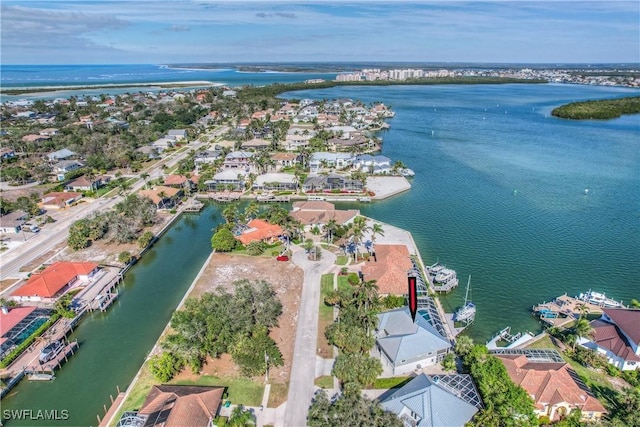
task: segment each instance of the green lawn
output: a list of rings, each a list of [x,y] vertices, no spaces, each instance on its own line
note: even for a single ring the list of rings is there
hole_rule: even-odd
[[[529,345],[526,346],[526,348],[539,349],[557,349],[557,348],[553,343],[549,335],[547,335],[542,338]]]
[[[257,383],[245,378],[224,378],[206,375],[202,375],[196,381],[171,381],[170,384],[185,385],[212,386],[226,386],[228,395],[227,398],[234,404],[242,404],[246,406],[260,406],[264,391],[264,386],[261,382]]]
[[[267,402],[267,407],[272,408],[276,408],[283,404],[287,400],[288,394],[288,384],[272,384],[270,390],[268,404]]]
[[[348,257],[347,257],[343,255],[339,255],[338,257],[337,255],[336,264],[339,265],[347,265],[348,261]]]
[[[563,358],[570,364],[572,369],[577,373],[580,378],[591,390],[596,398],[598,399],[609,408],[616,406],[617,395],[619,393],[614,389],[608,379],[608,377],[605,373],[588,368],[573,360],[564,354],[562,354]]]
[[[349,285],[348,278],[350,277],[354,277],[352,276],[358,277],[357,273],[352,272],[347,276],[338,275],[338,289],[341,290],[348,290],[352,289],[352,287],[350,283]]]
[[[388,389],[400,387],[404,385],[409,382],[413,377],[403,376],[401,377],[381,378],[377,378],[374,383],[372,389]]]
[[[317,346],[319,350],[319,354],[324,357],[332,357],[333,353],[332,346],[329,345],[324,334],[325,328],[333,322],[333,307],[329,306],[324,303],[324,296],[333,290],[334,274],[324,274],[321,278],[321,292],[319,305],[318,328]]]
[[[322,376],[315,379],[315,385],[324,389],[332,389],[333,387],[333,376]]]

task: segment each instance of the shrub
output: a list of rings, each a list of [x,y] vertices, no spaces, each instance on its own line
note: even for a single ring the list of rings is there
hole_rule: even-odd
[[[182,370],[184,363],[179,357],[172,353],[165,351],[160,355],[156,355],[151,358],[149,362],[149,366],[152,373],[160,382],[165,383],[169,381],[178,373]]]
[[[246,250],[247,254],[253,256],[257,256],[263,254],[266,249],[266,243],[265,243],[261,241],[253,241],[246,246]]]
[[[132,257],[131,253],[128,251],[123,251],[118,254],[118,261],[124,264],[128,264],[131,261]]]
[[[147,231],[141,235],[138,239],[138,245],[140,248],[144,248],[148,246],[153,240],[155,236],[154,235],[151,231]]]

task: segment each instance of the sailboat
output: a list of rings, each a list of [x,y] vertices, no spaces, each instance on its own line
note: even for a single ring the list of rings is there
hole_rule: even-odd
[[[459,322],[471,322],[475,318],[476,310],[476,306],[469,298],[470,280],[471,276],[469,276],[465,297],[464,305],[460,308],[454,313],[453,320]]]

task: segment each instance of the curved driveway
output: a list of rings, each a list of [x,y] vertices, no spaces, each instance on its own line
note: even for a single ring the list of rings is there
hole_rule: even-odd
[[[294,245],[292,259],[295,264],[304,269],[304,280],[297,322],[297,327],[287,403],[284,420],[284,427],[300,427],[305,426],[309,406],[314,393],[314,384],[316,364],[316,357],[321,275],[330,272],[335,263],[336,255],[322,249],[321,261],[309,261],[304,249]]]

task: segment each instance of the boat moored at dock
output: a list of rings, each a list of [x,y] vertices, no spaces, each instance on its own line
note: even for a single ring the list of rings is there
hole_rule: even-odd
[[[611,308],[620,308],[625,306],[621,303],[610,298],[607,298],[605,294],[590,290],[586,293],[581,293],[575,298],[581,301],[596,305],[600,307]]]

